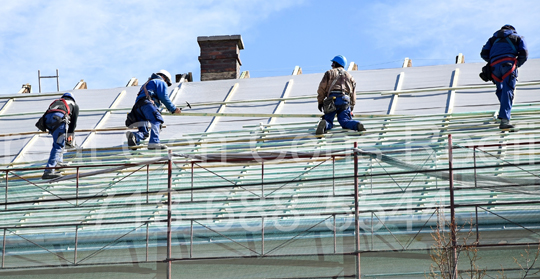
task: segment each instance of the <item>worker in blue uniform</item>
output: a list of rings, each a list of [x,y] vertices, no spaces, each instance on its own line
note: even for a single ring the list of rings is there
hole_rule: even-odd
[[[74,96],[70,93],[64,93],[61,98],[52,102],[44,115],[45,125],[48,131],[53,136],[53,145],[42,179],[51,179],[61,177],[61,174],[53,168],[64,166],[63,161],[63,149],[66,147],[74,147],[74,133],[76,126],[79,113],[79,108],[75,101]]]
[[[523,37],[519,36],[514,27],[508,24],[503,26],[500,30],[496,31],[483,47],[481,51],[481,57],[491,66],[491,77],[496,86],[496,94],[500,103],[500,107],[498,117],[501,121],[499,129],[511,129],[515,127],[510,122],[511,112],[514,96],[514,92],[517,80],[518,72],[518,68],[522,66],[526,61],[528,57],[528,51]]]
[[[181,109],[176,107],[169,98],[167,88],[172,85],[170,72],[161,69],[158,73],[153,73],[147,82],[141,87],[136,99],[132,112],[135,116],[139,124],[137,132],[128,131],[126,134],[128,145],[131,149],[136,146],[143,140],[150,136],[147,149],[167,149],[166,145],[161,144],[159,136],[161,125],[164,121],[159,109],[162,103],[171,113],[181,113]],[[145,122],[149,122],[151,126],[150,135]]]
[[[359,121],[352,119],[352,112],[356,103],[356,83],[351,74],[344,69],[347,63],[346,58],[341,55],[337,55],[332,60],[332,68],[325,73],[320,83],[317,91],[318,109],[325,113],[318,125],[315,134],[320,135],[333,128],[333,121],[336,115],[341,126],[343,128],[359,131],[365,131],[363,124]]]

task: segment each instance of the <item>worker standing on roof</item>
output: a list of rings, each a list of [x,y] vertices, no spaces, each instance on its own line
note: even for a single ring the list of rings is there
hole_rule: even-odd
[[[333,120],[336,115],[342,128],[360,131],[366,131],[362,123],[352,119],[352,114],[356,101],[356,83],[353,77],[344,68],[347,64],[345,56],[339,55],[332,58],[332,69],[327,71],[324,75],[320,83],[317,91],[318,109],[325,113],[318,125],[316,132],[317,136],[333,128]]]
[[[141,87],[136,99],[135,105],[133,106],[132,111],[138,121],[148,121],[151,125],[150,137],[148,145],[148,149],[167,149],[166,145],[160,144],[159,134],[161,125],[164,121],[159,109],[162,103],[172,113],[181,113],[181,109],[176,107],[169,98],[167,87],[172,85],[170,72],[161,69],[158,73],[153,73],[147,82]],[[126,134],[128,145],[130,147],[134,147],[149,136],[148,128],[144,125],[139,125],[138,132],[134,132],[128,131]]]
[[[511,112],[518,73],[517,69],[525,63],[528,57],[528,52],[523,37],[519,36],[513,26],[508,24],[503,26],[500,30],[496,31],[483,47],[481,52],[481,56],[486,62],[490,63],[491,69],[491,77],[496,86],[496,94],[500,103],[500,108],[498,116],[501,121],[499,129],[511,129],[515,127],[510,124]]]
[[[63,150],[65,146],[74,147],[74,133],[76,126],[79,112],[79,108],[75,101],[74,96],[70,93],[64,93],[61,98],[52,102],[43,117],[46,128],[53,138],[53,144],[47,164],[42,179],[51,179],[61,177],[61,176],[58,172],[51,168],[64,166],[63,161]]]

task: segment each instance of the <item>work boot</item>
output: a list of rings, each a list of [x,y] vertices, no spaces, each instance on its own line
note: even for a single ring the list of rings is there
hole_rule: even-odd
[[[357,126],[357,131],[362,132],[362,131],[366,131],[365,127],[364,126],[360,121]]]
[[[515,126],[511,125],[509,119],[501,119],[501,123],[500,124],[499,129],[513,129],[514,127]]]
[[[42,174],[42,179],[45,180],[58,178],[62,176],[61,174],[57,173],[56,174],[53,170],[53,172],[44,172],[43,176]]]
[[[164,150],[168,149],[166,145],[158,143],[149,143],[147,148],[149,149],[147,150]]]
[[[137,145],[136,138],[133,132],[130,131],[126,132],[126,135],[128,146],[131,149],[136,149],[132,147],[138,146]]]
[[[326,133],[326,126],[327,122],[323,119],[321,119],[316,130],[316,135],[321,135],[325,133]]]

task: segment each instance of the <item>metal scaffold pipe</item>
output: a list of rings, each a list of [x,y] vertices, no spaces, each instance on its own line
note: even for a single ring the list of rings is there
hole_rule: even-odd
[[[458,278],[458,269],[457,262],[458,258],[457,251],[457,247],[456,232],[457,228],[456,225],[455,212],[453,176],[453,155],[452,150],[453,152],[452,141],[452,136],[450,133],[448,136],[448,149],[449,155],[448,153],[449,173],[449,183],[450,201],[451,219],[450,228],[452,247],[452,265],[453,269],[451,278]]]
[[[167,278],[172,279],[172,246],[171,248],[172,242],[172,227],[171,223],[172,217],[172,152],[170,149],[168,152],[168,183],[167,198],[168,196],[167,203],[167,259],[166,257],[167,265]]]
[[[356,151],[354,154],[354,189],[355,211],[355,236],[356,270],[356,278],[361,278],[360,250],[360,241],[359,218],[359,201],[358,194],[359,196],[358,183],[358,156]],[[358,149],[358,143],[354,141],[354,149]]]

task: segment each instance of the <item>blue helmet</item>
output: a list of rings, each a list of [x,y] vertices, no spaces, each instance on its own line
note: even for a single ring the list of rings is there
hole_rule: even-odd
[[[515,31],[515,29],[512,25],[508,24],[506,24],[502,27],[500,28],[503,29],[510,29]]]
[[[341,55],[338,55],[334,57],[331,61],[335,62],[343,67],[345,67],[347,63],[347,61],[345,57]]]
[[[74,102],[75,100],[72,94],[68,92],[66,93],[64,93],[61,98],[71,98]]]

